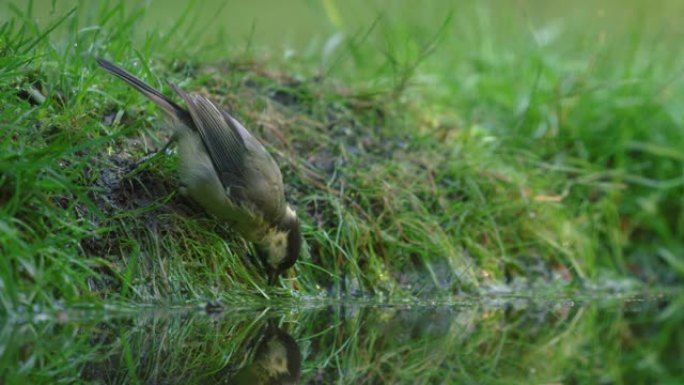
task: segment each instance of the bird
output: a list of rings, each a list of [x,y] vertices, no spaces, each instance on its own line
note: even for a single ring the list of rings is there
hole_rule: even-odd
[[[155,103],[163,111],[171,126],[179,157],[180,193],[189,196],[209,213],[226,222],[245,239],[253,243],[258,262],[265,271],[269,285],[275,284],[279,276],[295,264],[301,251],[302,241],[300,221],[295,210],[286,202],[282,174],[276,162],[260,142],[230,112],[203,96],[187,93],[169,81],[169,86],[184,102],[188,109],[183,108],[157,90],[122,68],[103,58],[95,58],[98,65],[108,72],[121,79]]]

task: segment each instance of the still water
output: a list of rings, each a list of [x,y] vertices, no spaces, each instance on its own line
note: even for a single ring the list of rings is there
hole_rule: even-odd
[[[284,308],[237,309],[200,306],[184,308],[93,311],[60,311],[48,314],[42,313],[5,322],[0,335],[1,384],[285,384],[583,384],[684,383],[684,298],[665,293],[635,296],[594,295],[583,298],[480,297],[460,300],[447,305],[433,304],[402,305],[338,303],[295,305]]]

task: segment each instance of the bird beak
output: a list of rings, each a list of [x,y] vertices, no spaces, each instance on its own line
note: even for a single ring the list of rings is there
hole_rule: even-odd
[[[278,279],[278,275],[279,275],[277,270],[273,270],[268,272],[268,284],[272,286],[275,285]]]

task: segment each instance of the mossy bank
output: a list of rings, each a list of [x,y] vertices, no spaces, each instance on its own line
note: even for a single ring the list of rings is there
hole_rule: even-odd
[[[608,6],[608,17],[580,10],[555,23],[553,8],[529,15],[512,7],[509,14],[486,4],[470,4],[446,14],[435,4],[414,15],[392,8],[363,23],[340,23],[347,11],[320,10],[330,21],[331,37],[281,57],[275,49],[254,48],[250,36],[210,35],[190,8],[177,14],[173,26],[153,31],[144,27],[149,9],[103,2],[96,7],[85,4],[38,18],[31,7],[5,6],[0,36],[0,242],[0,300],[5,310],[35,304],[178,302],[220,298],[245,304],[268,298],[323,298],[348,296],[388,300],[403,298],[446,298],[465,293],[593,288],[614,289],[681,284],[684,229],[684,114],[680,52],[674,49],[678,32],[664,21],[658,34],[650,28],[681,5],[672,1],[659,10],[619,12]],[[302,218],[306,249],[290,275],[275,288],[268,288],[260,271],[245,257],[250,245],[178,192],[177,160],[172,151],[132,168],[137,161],[163,146],[170,135],[154,105],[98,69],[94,58],[107,57],[169,94],[166,79],[226,106],[265,143],[282,168],[287,196]]]

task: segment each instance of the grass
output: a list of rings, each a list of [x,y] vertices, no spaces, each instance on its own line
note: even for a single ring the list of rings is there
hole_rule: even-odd
[[[0,32],[0,228],[0,300],[6,313],[34,305],[176,302],[221,299],[228,303],[348,296],[382,299],[435,298],[496,290],[535,291],[540,284],[555,288],[612,287],[622,282],[651,286],[682,284],[684,152],[681,55],[674,48],[678,32],[670,23],[680,4],[673,1],[656,10],[635,4],[627,10],[607,3],[603,13],[582,6],[567,15],[554,8],[519,5],[499,9],[488,3],[465,4],[448,12],[433,4],[413,14],[397,7],[351,22],[353,11],[330,2],[319,12],[330,20],[329,29],[340,36],[313,42],[282,58],[251,40],[193,19],[193,5],[167,29],[144,29],[150,14],[144,7],[109,3],[55,10],[37,21],[35,13],[49,8],[8,6]],[[289,279],[278,288],[267,288],[262,274],[243,257],[250,246],[179,193],[175,156],[160,156],[131,172],[132,163],[163,145],[169,135],[153,105],[94,65],[96,56],[108,57],[168,93],[167,79],[231,107],[235,114],[265,142],[282,168],[289,198],[302,218],[307,247]]]

